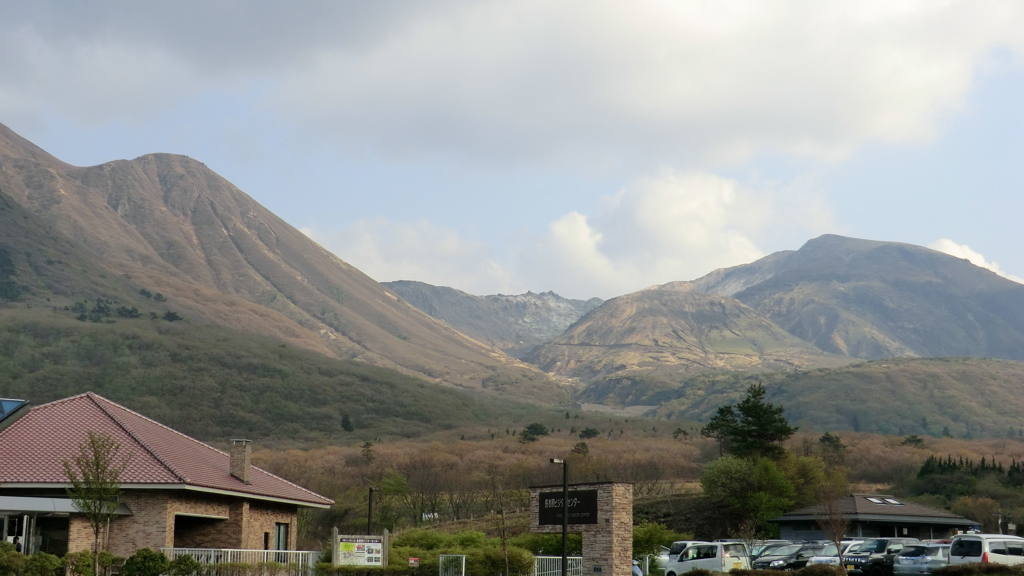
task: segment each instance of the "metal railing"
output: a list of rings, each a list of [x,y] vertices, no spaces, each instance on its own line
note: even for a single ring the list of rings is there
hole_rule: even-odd
[[[466,555],[439,554],[439,576],[465,576]]]
[[[561,576],[561,562],[562,558],[559,556],[535,556],[535,567],[533,576]],[[583,576],[583,557],[568,557],[567,576]]]
[[[316,564],[322,552],[314,551],[266,550],[222,549],[200,548],[161,548],[161,552],[170,560],[183,556],[190,556],[203,565],[230,564],[247,564],[252,565],[274,563],[285,565],[281,573],[285,573],[291,576],[306,576],[313,573]]]

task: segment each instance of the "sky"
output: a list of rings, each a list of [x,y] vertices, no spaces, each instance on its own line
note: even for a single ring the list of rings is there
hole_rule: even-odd
[[[659,283],[695,279],[717,268],[743,264],[826,233],[927,245],[1019,281],[1024,272],[1024,59],[1024,2],[974,0],[880,1],[588,0],[306,1],[177,0],[173,2],[0,0],[0,122],[68,163],[87,166],[159,151],[196,157],[336,255],[378,280],[418,280],[481,294],[549,291],[573,298],[611,297]]]

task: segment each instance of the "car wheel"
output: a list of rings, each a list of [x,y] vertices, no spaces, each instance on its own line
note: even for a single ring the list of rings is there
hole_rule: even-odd
[[[678,576],[673,572],[669,572],[664,576]]]

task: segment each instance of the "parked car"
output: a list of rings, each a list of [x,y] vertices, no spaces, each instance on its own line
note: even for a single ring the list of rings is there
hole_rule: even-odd
[[[735,542],[717,542],[715,543],[694,543],[686,547],[675,561],[670,561],[665,570],[665,576],[674,576],[697,569],[703,569],[715,572],[728,572],[734,569],[750,569],[749,555],[744,544]]]
[[[663,565],[667,565],[667,563],[677,560],[680,553],[692,544],[705,544],[710,542],[702,541],[675,541],[670,546]]]
[[[856,552],[852,552],[843,559],[848,573],[854,575],[863,574],[867,576],[892,576],[892,560],[905,546],[920,543],[917,538],[882,538],[880,539],[867,540],[860,544]]]
[[[1024,538],[1017,536],[990,534],[960,534],[953,537],[949,554],[949,564],[980,563],[991,563],[1012,565],[1024,563]]]
[[[793,542],[785,540],[768,540],[761,544],[754,546],[751,552],[751,559],[752,561],[773,551],[781,547],[794,544]]]
[[[840,541],[841,548],[837,548],[835,544],[831,543],[826,546],[819,555],[813,557],[808,560],[807,565],[822,564],[827,564],[835,566],[839,566],[839,556],[838,551],[841,550],[844,556],[848,553],[856,550],[856,548],[863,542],[859,540]]]
[[[892,569],[894,576],[909,575],[929,574],[935,569],[948,565],[950,544],[930,544],[909,545],[903,548],[895,557]]]
[[[793,544],[777,548],[760,557],[754,561],[752,568],[762,570],[766,569],[779,570],[795,570],[805,567],[810,558],[820,554],[825,547],[824,544],[813,543],[811,544]]]

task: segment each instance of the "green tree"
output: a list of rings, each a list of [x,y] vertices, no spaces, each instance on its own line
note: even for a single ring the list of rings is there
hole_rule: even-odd
[[[600,432],[597,428],[589,427],[585,428],[579,432],[579,439],[584,440],[600,436]]]
[[[794,504],[797,495],[792,484],[774,461],[768,458],[748,459],[731,456],[725,456],[707,465],[700,481],[705,495],[716,504],[726,509],[735,520],[736,527],[750,521],[762,531],[770,530],[767,520],[782,514]]]
[[[121,445],[108,435],[90,430],[87,437],[78,447],[78,453],[70,460],[63,460],[64,473],[70,484],[67,492],[77,510],[87,519],[94,534],[93,559],[93,569],[95,575],[99,570],[100,534],[105,526],[114,516],[120,494],[120,477],[130,461],[130,456],[119,454]]]
[[[702,436],[719,439],[722,447],[731,454],[742,457],[755,458],[765,457],[778,459],[784,455],[785,451],[780,444],[796,432],[798,428],[790,426],[783,414],[784,408],[765,401],[766,389],[759,383],[748,388],[745,398],[736,405],[720,406],[716,415],[702,430]]]
[[[348,414],[344,414],[341,421],[341,425],[344,431],[350,432],[354,431],[354,426]]]
[[[655,555],[659,553],[662,546],[668,547],[675,541],[692,539],[692,535],[678,533],[661,524],[644,521],[633,527],[633,553],[634,557],[650,554]]]

